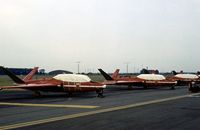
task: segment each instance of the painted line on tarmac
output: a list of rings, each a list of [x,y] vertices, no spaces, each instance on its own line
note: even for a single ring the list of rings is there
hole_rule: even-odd
[[[28,90],[17,88],[13,88],[11,89],[3,89],[0,91],[10,91],[8,92],[13,91],[26,91]]]
[[[140,107],[142,106],[154,104],[158,103],[162,103],[163,102],[176,100],[184,98],[191,96],[199,95],[197,94],[188,94],[186,95],[178,96],[167,98],[162,99],[154,100],[138,103],[128,105],[120,106],[109,108],[102,109],[93,111],[80,113],[69,115],[62,116],[58,117],[56,117],[45,119],[38,120],[34,121],[26,122],[15,124],[10,125],[2,126],[0,128],[1,129],[5,130],[18,128],[30,126],[34,125],[38,125],[40,124],[53,122],[63,120],[76,118],[81,117],[92,115],[103,113],[116,111],[121,110],[127,109],[130,108]]]
[[[12,103],[4,102],[0,102],[0,105],[4,105],[15,106],[22,106],[37,107],[48,107],[63,108],[80,108],[93,109],[98,107],[100,106],[95,106],[81,105],[71,105],[57,104],[39,104],[25,103]]]

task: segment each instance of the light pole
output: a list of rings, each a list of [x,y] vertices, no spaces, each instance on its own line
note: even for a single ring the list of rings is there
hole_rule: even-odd
[[[77,63],[77,71],[79,75],[80,72],[80,61],[75,62]]]
[[[128,75],[128,71],[129,67],[128,69],[130,63],[129,62],[125,62],[126,66],[126,72]]]

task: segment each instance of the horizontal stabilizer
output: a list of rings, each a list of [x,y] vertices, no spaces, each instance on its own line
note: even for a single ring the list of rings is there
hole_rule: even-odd
[[[6,74],[16,83],[20,84],[24,84],[25,82],[14,74],[10,71],[2,66],[0,66],[0,69]]]
[[[113,78],[101,69],[98,69],[103,76],[106,80],[113,80]]]

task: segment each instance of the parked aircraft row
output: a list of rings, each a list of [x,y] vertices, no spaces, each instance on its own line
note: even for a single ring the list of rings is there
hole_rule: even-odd
[[[105,72],[101,69],[98,69],[105,79],[105,81],[98,83],[100,82],[93,82],[88,76],[80,74],[59,74],[51,78],[45,78],[34,80],[36,79],[32,79],[35,74],[38,70],[38,67],[35,67],[25,78],[21,79],[15,75],[7,69],[0,65],[0,69],[12,79],[16,84],[12,86],[0,86],[0,89],[15,89],[17,88],[29,90],[33,91],[36,95],[41,95],[40,92],[65,92],[69,94],[70,95],[75,92],[84,92],[95,91],[98,95],[98,97],[103,97],[103,90],[107,87],[105,86],[114,85],[126,85],[129,89],[133,86],[141,86],[145,88],[152,87],[169,87],[174,90],[175,85],[188,85],[189,87],[189,91],[196,92],[200,89],[198,85],[196,85],[200,83],[200,77],[194,74],[176,74],[173,76],[168,76],[166,77],[162,75],[158,74],[142,74],[135,76],[121,77],[119,74],[119,69],[116,69],[112,76],[111,76]]]
[[[200,83],[200,74],[199,76],[195,74],[180,74],[174,73],[174,75],[172,76],[165,76],[158,74],[141,74],[137,76],[121,77],[119,75],[119,69],[115,69],[117,70],[113,73],[112,77],[110,76],[105,72],[101,69],[99,69],[100,73],[103,75],[106,80],[106,81],[103,82],[103,84],[110,85],[128,85],[129,89],[132,86],[143,86],[144,88],[151,87],[159,87],[168,86],[172,88],[170,89],[174,89],[175,86],[187,86],[189,87],[189,91],[194,92],[195,92],[199,91],[200,87],[198,86]]]

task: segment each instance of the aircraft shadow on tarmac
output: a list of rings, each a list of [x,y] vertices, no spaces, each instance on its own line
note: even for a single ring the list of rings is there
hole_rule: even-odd
[[[129,90],[132,91],[137,90],[141,90],[141,92],[145,92],[142,90],[154,90],[152,91],[161,90],[171,90],[171,88],[169,87],[150,87],[146,88],[140,87],[131,87],[131,88],[124,86],[116,86],[118,87],[114,86],[109,86],[105,89],[108,91],[125,91]],[[185,88],[185,86],[176,86],[175,89]]]
[[[23,93],[19,94],[20,93],[16,94],[9,94],[1,95],[0,93],[0,102],[5,101],[3,102],[8,101],[16,101],[20,100],[20,103],[23,99],[24,101],[27,100],[45,100],[47,101],[49,99],[60,99],[59,101],[65,100],[65,101],[69,99],[80,99],[80,98],[82,99],[95,98],[97,97],[95,93],[89,93],[91,92],[85,93],[75,93],[71,95],[70,96],[64,93],[42,93],[42,95],[40,96],[36,96],[33,94],[29,92],[29,93],[22,92],[24,93],[22,94]]]
[[[6,91],[0,93],[0,102],[11,101],[19,101],[36,100],[36,101],[41,100],[39,101],[43,100],[47,101],[49,99],[54,99],[57,101],[62,101],[71,100],[82,99],[80,100],[95,98],[97,97],[95,92],[74,93],[73,94],[69,96],[68,94],[64,93],[43,92],[41,94],[43,95],[39,96],[35,96],[32,92],[28,91],[12,91],[6,92]],[[116,86],[118,87],[112,86],[111,87],[107,87],[104,91],[104,95],[106,99],[106,97],[111,97],[119,94],[120,93],[126,94],[139,93],[145,93],[155,91],[176,91],[174,90],[169,89],[171,88],[165,87],[161,88],[161,87],[144,88],[140,87],[136,87],[130,88],[122,86]],[[181,89],[185,87],[183,86],[179,87],[176,87],[176,89]]]

